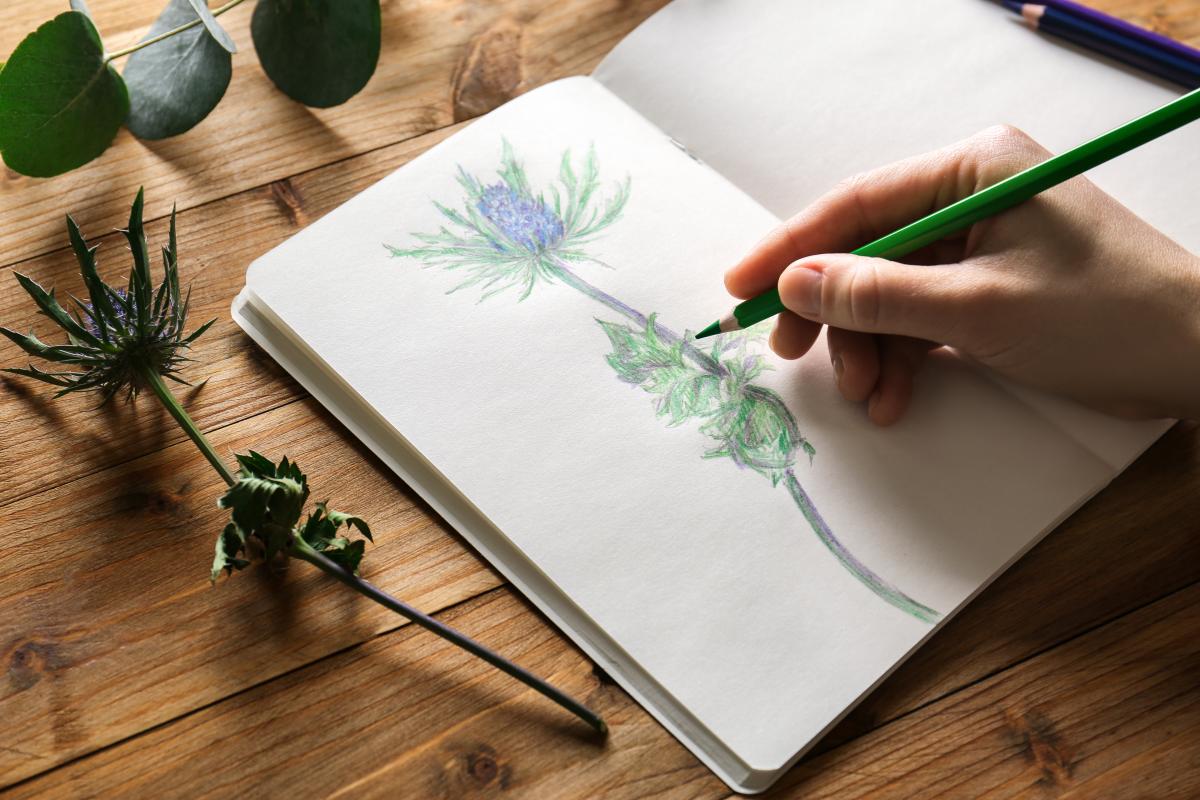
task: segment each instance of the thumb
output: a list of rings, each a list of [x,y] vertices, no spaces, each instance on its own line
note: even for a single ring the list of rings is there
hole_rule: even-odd
[[[960,265],[920,266],[846,254],[825,254],[805,258],[791,264],[779,277],[778,288],[782,302],[788,309],[805,318],[841,329],[871,333],[900,335],[954,345],[961,339],[960,322],[965,316],[963,307],[972,290],[969,284],[970,268]]]

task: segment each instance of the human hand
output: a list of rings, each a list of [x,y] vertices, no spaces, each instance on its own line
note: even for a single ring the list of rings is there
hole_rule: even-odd
[[[881,426],[898,421],[908,406],[916,373],[929,350],[945,345],[1019,383],[1064,395],[1106,412],[1127,417],[1200,417],[1200,260],[1083,178],[1074,178],[1022,204],[913,254],[904,263],[847,255],[849,251],[1048,158],[1049,154],[1021,131],[998,126],[947,148],[902,161],[848,180],[773,231],[724,277],[727,289],[738,298],[750,298],[777,285],[786,310],[777,320],[770,345],[781,357],[795,359],[809,352],[824,323],[839,390],[848,401],[866,402],[869,418]]]

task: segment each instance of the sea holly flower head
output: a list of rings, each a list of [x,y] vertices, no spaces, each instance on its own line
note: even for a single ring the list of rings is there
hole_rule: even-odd
[[[126,287],[116,289],[99,278],[95,258],[96,246],[89,246],[72,217],[67,217],[68,234],[88,293],[88,302],[71,297],[71,307],[65,308],[53,294],[25,275],[15,273],[17,279],[41,310],[67,334],[66,344],[48,345],[33,335],[0,328],[0,332],[30,355],[59,365],[59,371],[45,371],[31,364],[27,368],[5,370],[61,387],[57,395],[86,390],[97,390],[106,400],[122,392],[131,397],[157,376],[185,383],[176,374],[189,359],[185,355],[191,344],[213,324],[209,321],[190,334],[184,334],[190,294],[181,296],[178,277],[175,211],[171,214],[168,244],[162,247],[163,279],[157,286],[153,285],[143,221],[143,194],[140,189],[131,209],[128,227],[124,232],[134,260]]]
[[[602,263],[586,253],[585,246],[620,217],[630,193],[628,177],[603,198],[595,152],[591,148],[578,166],[569,150],[563,153],[557,179],[543,192],[534,192],[523,165],[517,160],[510,145],[505,140],[496,179],[483,180],[460,167],[457,180],[465,195],[461,210],[435,203],[445,222],[437,233],[415,233],[418,247],[404,248],[384,245],[394,256],[417,258],[427,265],[460,272],[466,278],[450,291],[476,286],[482,290],[482,299],[515,288],[523,300],[538,283],[561,281],[566,264],[587,262]]]

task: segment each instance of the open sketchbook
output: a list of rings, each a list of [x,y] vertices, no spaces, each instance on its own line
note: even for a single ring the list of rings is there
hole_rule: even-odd
[[[1165,423],[1126,424],[1008,386],[945,353],[924,371],[908,418],[882,431],[837,396],[822,345],[798,364],[776,363],[756,330],[694,344],[684,328],[706,322],[729,305],[719,275],[766,231],[847,174],[953,141],[1000,120],[1021,125],[1052,148],[1064,148],[1161,104],[1173,90],[1018,29],[983,0],[929,0],[920,9],[886,0],[839,3],[682,1],[668,7],[628,37],[592,75],[539,88],[478,120],[253,263],[233,315],[251,335],[699,758],[739,792],[761,791],[969,599],[1129,463],[1165,429]],[[1200,137],[1183,130],[1096,171],[1095,180],[1187,246],[1200,247],[1194,176],[1200,172]]]

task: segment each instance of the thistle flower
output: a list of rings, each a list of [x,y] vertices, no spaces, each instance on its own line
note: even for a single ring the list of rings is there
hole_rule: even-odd
[[[477,203],[478,211],[500,231],[510,242],[535,254],[540,253],[557,246],[564,236],[564,224],[557,214],[549,209],[542,198],[534,198],[524,195],[502,182],[488,186],[484,189]],[[496,247],[502,252],[503,248],[497,243]]]
[[[620,217],[629,196],[629,178],[615,185],[608,199],[601,199],[599,173],[594,150],[589,151],[578,174],[568,151],[561,160],[557,181],[549,187],[546,195],[534,193],[507,140],[502,145],[501,167],[497,172],[498,181],[485,183],[461,168],[456,179],[467,195],[461,211],[437,203],[437,208],[454,229],[443,227],[437,234],[413,234],[422,245],[411,249],[384,245],[394,256],[418,258],[426,263],[464,272],[468,276],[451,291],[479,285],[483,300],[509,289],[518,289],[522,301],[538,283],[570,282],[568,264],[587,262],[603,264],[586,252],[585,246]]]
[[[365,549],[364,539],[352,540],[338,532],[355,529],[370,541],[372,534],[363,518],[333,510],[320,501],[301,525],[300,520],[309,492],[306,475],[286,456],[278,465],[256,452],[236,456],[240,468],[236,479],[164,382],[164,377],[185,384],[176,374],[187,358],[183,353],[212,325],[212,321],[184,336],[189,295],[180,296],[174,208],[170,220],[169,244],[163,248],[163,281],[153,288],[142,220],[143,194],[139,189],[125,232],[135,263],[126,288],[112,288],[98,277],[94,255],[97,247],[88,247],[72,217],[67,217],[68,231],[91,302],[71,298],[75,308],[65,311],[54,295],[24,275],[15,276],[42,311],[67,333],[67,344],[47,345],[34,336],[0,327],[0,331],[29,354],[66,367],[63,371],[49,372],[34,367],[4,370],[61,387],[56,396],[93,389],[108,400],[123,391],[131,401],[143,387],[151,390],[230,488],[217,503],[231,512],[231,519],[218,538],[210,579],[250,566],[250,553],[268,559],[292,557],[308,562],[355,591],[484,660],[573,713],[603,735],[607,729],[603,719],[566,694],[475,641],[375,587],[356,574]],[[489,211],[518,236],[532,224],[539,233],[512,240],[514,246],[547,247],[553,238],[554,226],[545,227],[546,214],[524,197],[494,193]]]
[[[27,368],[6,370],[61,387],[56,396],[87,390],[98,391],[106,401],[123,392],[130,398],[164,378],[185,384],[176,374],[188,359],[185,354],[191,344],[213,324],[211,320],[185,336],[190,293],[181,297],[178,275],[175,213],[172,209],[168,244],[162,248],[163,279],[156,288],[152,283],[147,246],[142,222],[143,194],[140,189],[130,213],[128,228],[124,230],[134,261],[127,288],[113,288],[98,277],[95,258],[96,246],[89,247],[72,217],[67,217],[67,230],[90,298],[87,303],[72,296],[73,309],[64,309],[52,290],[48,292],[27,276],[17,273],[16,278],[46,316],[52,320],[67,334],[67,344],[49,346],[35,336],[0,327],[0,332],[30,355],[61,365],[64,369],[50,373],[30,364]]]

